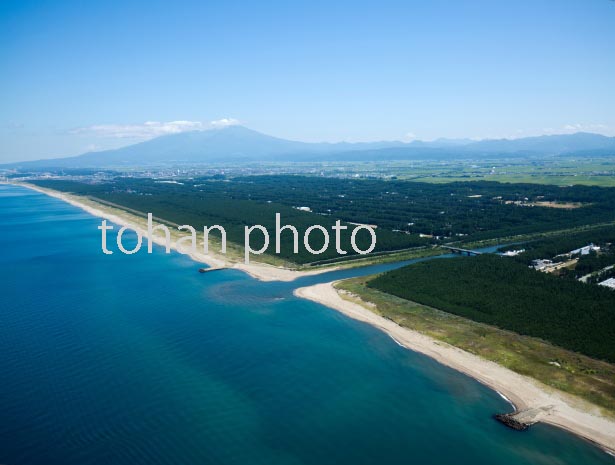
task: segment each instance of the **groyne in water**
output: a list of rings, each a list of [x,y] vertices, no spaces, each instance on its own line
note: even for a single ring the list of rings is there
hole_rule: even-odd
[[[220,266],[222,267],[201,268],[199,268],[198,271],[200,273],[205,273],[217,271],[222,270],[227,268],[228,267],[224,267]]]
[[[516,412],[505,414],[498,414],[494,415],[494,418],[508,427],[518,431],[522,431],[526,430],[531,426],[539,421],[541,417],[549,413],[553,406],[546,406],[546,407],[527,409]]]

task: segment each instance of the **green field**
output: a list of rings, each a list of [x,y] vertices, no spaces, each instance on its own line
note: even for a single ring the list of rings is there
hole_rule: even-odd
[[[450,176],[428,176],[413,179],[422,182],[441,183],[474,181],[481,180],[492,181],[506,183],[526,183],[545,184],[562,186],[582,185],[604,187],[615,187],[615,174],[597,176],[587,175],[565,175],[529,174],[522,173],[518,174],[481,174],[465,177],[452,175]]]
[[[604,158],[592,160],[576,160],[565,158],[544,158],[532,160],[516,160],[473,162],[447,165],[439,167],[432,165],[422,167],[422,173],[417,176],[410,173],[403,177],[423,182],[444,183],[458,181],[476,181],[481,180],[508,183],[523,183],[544,184],[562,186],[583,185],[605,187],[615,187],[615,161],[611,158]]]

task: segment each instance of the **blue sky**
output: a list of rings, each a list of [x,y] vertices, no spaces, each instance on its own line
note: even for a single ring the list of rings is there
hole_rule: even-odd
[[[218,2],[198,1],[171,2],[147,1],[1,1],[0,8],[0,162],[55,157],[121,146],[165,133],[235,123],[281,137],[310,141],[368,140],[452,137],[511,137],[582,130],[615,135],[615,0],[395,1]]]

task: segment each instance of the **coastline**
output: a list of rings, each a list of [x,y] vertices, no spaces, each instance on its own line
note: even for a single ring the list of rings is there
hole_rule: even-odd
[[[262,281],[284,281],[289,282],[305,276],[320,274],[338,269],[338,267],[325,268],[307,271],[298,271],[254,261],[248,264],[233,260],[221,253],[213,253],[205,254],[200,252],[192,253],[186,253],[180,250],[177,245],[178,239],[186,236],[169,227],[171,234],[171,250],[188,256],[195,262],[204,264],[211,268],[221,268],[236,269],[244,272],[256,279]],[[79,208],[92,215],[109,221],[120,226],[124,226],[136,230],[144,237],[147,235],[146,219],[132,214],[126,211],[111,207],[74,195],[43,188],[27,183],[10,183],[9,185],[21,186],[58,199]],[[161,236],[153,235],[153,242],[161,246],[165,246],[165,241]]]
[[[385,332],[399,345],[432,358],[438,362],[465,374],[494,390],[517,411],[532,409],[542,410],[536,417],[537,421],[562,428],[593,443],[615,458],[615,421],[601,415],[599,408],[583,400],[556,390],[528,377],[520,375],[495,363],[401,326],[368,310],[369,302],[364,306],[344,299],[334,287],[335,281],[296,289],[294,295],[322,304],[336,310],[353,319],[367,323]],[[171,228],[171,249],[188,256],[193,260],[213,268],[226,268],[240,270],[261,281],[292,281],[303,276],[314,275],[341,268],[335,267],[310,271],[298,271],[258,262],[247,264],[232,260],[223,254],[185,253],[177,249],[177,239],[183,237]],[[102,218],[120,226],[126,226],[146,235],[145,220],[126,211],[104,205],[92,200],[24,183],[8,183],[28,188],[71,204],[96,217]],[[156,244],[164,246],[164,239],[154,236],[153,240]]]
[[[615,456],[615,421],[602,415],[599,408],[583,400],[549,387],[531,378],[519,374],[497,364],[443,342],[437,341],[423,334],[403,327],[369,310],[369,304],[361,305],[344,299],[334,286],[335,281],[296,289],[294,295],[316,302],[336,310],[353,319],[367,323],[386,333],[399,345],[432,358],[438,362],[465,374],[494,390],[512,405],[516,412],[535,408],[537,412],[535,420],[562,428],[593,443],[609,454]]]

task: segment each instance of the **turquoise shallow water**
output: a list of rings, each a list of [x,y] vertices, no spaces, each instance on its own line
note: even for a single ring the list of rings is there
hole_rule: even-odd
[[[197,265],[184,256],[164,253],[104,256],[100,251],[98,220],[61,201],[18,187],[0,185],[0,464],[333,464],[614,464],[615,460],[597,448],[565,432],[540,424],[523,433],[511,431],[491,419],[493,413],[510,410],[508,404],[495,393],[469,378],[399,346],[382,333],[327,308],[292,296],[293,287],[366,272],[353,270],[306,278],[294,283],[261,283],[233,270],[199,275]]]

